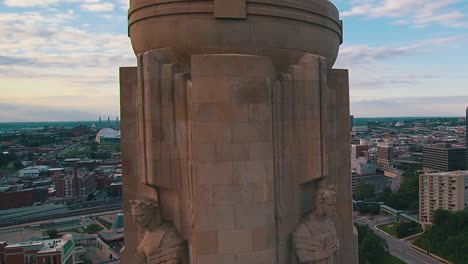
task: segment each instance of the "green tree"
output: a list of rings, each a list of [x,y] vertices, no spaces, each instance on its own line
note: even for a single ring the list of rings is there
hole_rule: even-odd
[[[13,165],[15,169],[19,170],[25,167],[23,165],[21,162],[22,161],[18,161],[18,160],[14,162]]]
[[[381,263],[382,258],[387,254],[388,250],[388,246],[385,240],[380,237],[373,232],[368,226],[357,226],[356,227],[358,231],[358,243],[359,263],[364,264]]]
[[[50,228],[52,229],[47,229],[46,232],[47,236],[52,239],[58,238],[58,231],[56,229]]]
[[[90,148],[92,152],[97,151],[98,147],[98,146],[97,142],[93,142],[92,141],[91,146]]]
[[[400,222],[396,224],[396,234],[398,238],[404,238],[421,232],[420,226],[418,223],[414,222]]]
[[[96,224],[92,224],[88,225],[85,229],[85,232],[88,233],[96,233],[102,230],[102,227],[100,225]]]
[[[421,236],[415,243],[417,245],[435,254],[443,257],[455,263],[468,263],[468,208],[463,211],[453,212],[442,210],[436,210],[434,213],[434,218],[432,227]]]
[[[372,185],[364,183],[358,183],[356,186],[356,191],[354,195],[354,199],[359,201],[366,200],[370,199],[375,197],[375,189]]]

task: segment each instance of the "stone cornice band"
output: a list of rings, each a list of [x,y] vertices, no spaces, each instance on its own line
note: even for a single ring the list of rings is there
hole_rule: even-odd
[[[288,0],[246,0],[247,5],[246,8],[247,16],[251,15],[271,17],[292,20],[312,24],[329,30],[337,34],[342,41],[342,24],[338,17],[338,12],[331,2],[325,6],[322,4],[312,2],[309,0],[298,0],[294,1]],[[131,6],[129,12],[128,18],[129,24],[129,32],[134,24],[143,20],[165,16],[171,16],[191,14],[196,15],[214,15],[214,1],[198,0],[187,1],[181,0],[171,0],[147,1],[143,0]]]

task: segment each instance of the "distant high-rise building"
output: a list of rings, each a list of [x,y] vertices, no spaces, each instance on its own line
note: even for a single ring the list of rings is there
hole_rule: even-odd
[[[446,172],[466,169],[466,148],[456,147],[452,147],[452,145],[443,143],[444,144],[439,144],[424,146],[423,151],[423,166],[425,170],[431,170],[435,171]]]
[[[377,166],[383,168],[389,168],[390,166],[390,162],[393,152],[393,144],[391,143],[384,142],[380,142],[378,143],[377,144]]]
[[[351,152],[351,156],[352,158],[367,157],[368,155],[369,146],[368,145],[364,145],[352,144]]]
[[[352,114],[350,117],[350,131],[352,131],[352,129],[354,126],[354,117]]]
[[[452,211],[458,211],[468,207],[468,171],[456,171],[452,172],[446,172],[423,174],[419,175],[419,220],[423,227],[426,227],[432,223],[434,210],[441,209]]]

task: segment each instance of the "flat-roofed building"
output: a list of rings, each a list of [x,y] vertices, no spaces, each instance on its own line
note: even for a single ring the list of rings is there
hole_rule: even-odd
[[[351,157],[354,158],[367,157],[368,155],[369,146],[367,145],[362,145],[352,144],[351,149]]]
[[[424,146],[423,153],[423,166],[426,171],[445,172],[460,170],[467,170],[466,157],[466,148],[459,147],[455,147],[450,144],[444,144],[439,144]]]
[[[390,166],[391,159],[393,152],[393,144],[391,143],[384,142],[380,142],[378,143],[377,144],[377,166],[383,168],[389,168]]]
[[[97,183],[96,182],[96,172],[78,171],[73,172],[71,171],[64,171],[66,172],[57,173],[52,176],[52,179],[55,185],[56,191],[56,196],[59,197],[68,199],[71,198],[79,198],[77,199],[86,198],[90,194],[96,190]]]
[[[462,210],[468,206],[468,171],[454,171],[452,172],[442,172],[421,174],[419,177],[419,220],[423,227],[426,227],[432,223],[434,210],[441,209],[452,211],[457,211]]]
[[[8,187],[0,190],[0,210],[15,208],[31,206],[36,202],[36,197],[39,192],[32,188],[25,189],[9,190]]]
[[[46,171],[49,169],[49,166],[33,166],[35,167],[30,167],[19,170],[18,175],[19,173],[19,177],[24,178],[38,178],[41,172]]]
[[[30,241],[18,243],[8,244],[4,247],[5,264],[72,264],[73,262],[74,243],[70,236],[65,236],[60,238],[47,240],[35,241]]]

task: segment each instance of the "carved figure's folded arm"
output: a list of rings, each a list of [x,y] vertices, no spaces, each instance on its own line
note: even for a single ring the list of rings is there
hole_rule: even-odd
[[[326,248],[325,242],[320,241],[320,236],[312,236],[308,230],[307,226],[302,223],[300,223],[296,231],[293,235],[293,239],[296,249],[296,253],[301,263],[304,263],[320,261],[326,259],[330,257],[334,254],[334,250]]]

